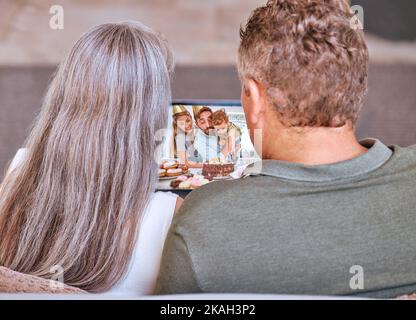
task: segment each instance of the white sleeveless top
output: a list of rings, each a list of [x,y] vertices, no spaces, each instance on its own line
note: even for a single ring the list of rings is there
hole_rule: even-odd
[[[134,296],[151,295],[153,293],[159,270],[162,253],[165,239],[169,230],[176,206],[177,197],[174,193],[155,192],[152,196],[143,216],[135,248],[127,270],[121,280],[111,289],[107,293],[131,297]],[[20,165],[26,156],[27,149],[20,149],[17,153],[10,166],[9,172],[13,170]]]

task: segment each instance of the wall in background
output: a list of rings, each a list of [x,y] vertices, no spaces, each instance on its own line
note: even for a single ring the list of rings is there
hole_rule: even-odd
[[[84,32],[95,25],[107,22],[116,22],[128,20],[139,20],[165,35],[174,50],[177,62],[181,64],[208,64],[213,65],[234,64],[235,60],[239,37],[239,25],[247,19],[252,9],[265,2],[261,0],[122,0],[115,1],[105,0],[0,0],[0,65],[34,65],[57,64],[80,36]],[[64,8],[64,30],[51,30],[49,26],[51,15],[48,8],[57,4]]]
[[[250,13],[255,7],[264,4],[266,0],[101,0],[0,0],[0,65],[55,65],[60,62],[66,53],[81,34],[93,26],[101,23],[128,20],[140,20],[164,34],[173,48],[177,63],[181,65],[235,65],[240,25],[246,21]],[[365,10],[365,27],[368,33],[391,40],[406,40],[411,42],[398,44],[383,41],[370,35],[368,39],[372,60],[376,62],[416,62],[416,37],[416,22],[414,18],[416,7],[416,0],[353,0],[353,4],[361,4]],[[49,26],[51,15],[48,11],[52,5],[61,5],[64,10],[64,30],[52,30]]]

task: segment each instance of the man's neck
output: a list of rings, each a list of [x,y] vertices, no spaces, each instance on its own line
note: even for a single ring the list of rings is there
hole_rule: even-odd
[[[341,128],[317,128],[295,129],[283,129],[275,133],[276,139],[266,139],[271,142],[263,144],[263,158],[303,164],[306,165],[320,165],[340,162],[352,159],[361,155],[369,150],[362,146],[357,140],[353,129],[346,126]]]

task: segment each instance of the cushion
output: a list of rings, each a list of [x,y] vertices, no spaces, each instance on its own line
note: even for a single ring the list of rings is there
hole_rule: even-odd
[[[20,273],[4,267],[0,267],[0,293],[46,293],[67,294],[88,293],[78,288],[60,284],[62,283],[51,280],[47,280],[39,277]]]

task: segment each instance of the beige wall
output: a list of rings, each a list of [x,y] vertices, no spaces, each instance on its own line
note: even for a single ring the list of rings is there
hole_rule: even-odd
[[[238,42],[238,30],[241,23],[246,20],[252,9],[266,1],[258,0],[124,0],[120,1],[76,0],[0,0],[0,65],[12,65],[55,64],[61,60],[64,55],[83,32],[92,26],[105,22],[126,20],[130,19],[139,20],[145,23],[164,34],[174,48],[176,59],[179,64],[193,65],[198,64],[234,64]],[[62,5],[64,9],[64,30],[50,30],[49,25],[50,15],[49,8],[54,4]]]
[[[238,33],[240,24],[245,22],[253,8],[265,3],[265,0],[112,0],[0,0],[0,66],[11,65],[54,65],[60,61],[80,35],[94,25],[106,22],[132,19],[142,21],[165,35],[173,48],[177,63],[181,65],[228,65],[235,64],[239,37]],[[416,63],[416,42],[393,42],[369,36],[368,41],[372,63]],[[64,30],[52,30],[49,26],[50,15],[49,8],[57,4],[64,7]]]

